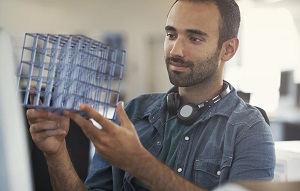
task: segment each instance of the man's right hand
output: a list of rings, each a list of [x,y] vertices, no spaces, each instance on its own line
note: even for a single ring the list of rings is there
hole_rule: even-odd
[[[30,125],[30,129],[29,129],[32,139],[38,148],[46,154],[50,156],[56,154],[61,149],[63,144],[65,144],[65,138],[67,135],[69,130],[70,120],[67,116],[60,116],[53,113],[45,110],[35,109],[29,109],[26,113],[29,125]],[[34,95],[30,95],[30,102],[32,103],[34,99]],[[39,101],[39,104],[42,105],[42,101]],[[30,88],[33,90],[35,88]]]
[[[51,112],[45,110],[35,109],[29,109],[26,113],[28,121],[30,126],[30,130],[31,136],[37,147],[47,155],[52,155],[57,153],[60,149],[63,143],[65,145],[65,138],[69,130],[70,121],[68,117],[62,116],[57,115]]]
[[[33,141],[34,141],[37,147],[47,155],[52,155],[57,153],[61,147],[64,142],[65,138],[68,133],[69,129],[70,121],[68,117],[62,116],[57,115],[49,111],[37,109],[28,109],[26,114],[30,128],[29,130]],[[30,102],[33,103],[35,97],[32,93],[30,96]],[[42,105],[42,101],[39,99],[39,105]],[[31,86],[30,90],[35,90],[35,88]]]

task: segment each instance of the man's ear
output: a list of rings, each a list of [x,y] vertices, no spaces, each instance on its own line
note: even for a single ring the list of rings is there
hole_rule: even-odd
[[[225,62],[231,59],[235,54],[238,48],[239,44],[239,40],[237,38],[234,38],[230,39],[224,42],[222,46],[222,53],[221,60],[225,61]]]

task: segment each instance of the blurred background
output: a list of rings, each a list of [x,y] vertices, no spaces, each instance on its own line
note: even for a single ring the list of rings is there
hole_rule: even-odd
[[[1,70],[5,70],[13,65],[16,69],[20,62],[25,33],[70,34],[80,34],[102,42],[112,44],[117,47],[126,50],[126,67],[121,88],[121,99],[126,101],[142,93],[157,92],[165,92],[171,87],[165,67],[163,52],[163,43],[165,35],[164,28],[167,14],[174,0],[63,0],[0,0],[0,28],[1,34],[0,43],[3,48],[0,53],[0,57],[4,58],[9,57],[0,63]],[[292,150],[293,154],[300,151],[298,150],[300,135],[300,0],[236,0],[241,9],[242,21],[239,36],[241,42],[240,47],[235,57],[226,64],[225,79],[232,83],[245,101],[262,108],[266,111],[269,117],[275,141],[287,141],[292,144],[297,151]],[[82,179],[86,176],[89,159],[89,142],[83,135],[78,127],[74,127],[68,138],[74,162]],[[46,166],[43,157],[28,138],[29,166],[32,170],[33,186],[35,190],[50,190],[49,179]],[[280,170],[276,179],[281,181],[294,180],[288,178],[288,172]],[[300,158],[296,157],[299,165]],[[4,130],[2,123],[0,129]],[[0,136],[4,136],[3,130]],[[296,180],[300,180],[299,174]],[[24,128],[29,128],[26,124]]]

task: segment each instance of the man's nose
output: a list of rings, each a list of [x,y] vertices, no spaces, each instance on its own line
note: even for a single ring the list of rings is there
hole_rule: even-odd
[[[173,42],[172,47],[170,53],[171,56],[176,57],[183,57],[184,55],[184,43],[182,39],[178,38]]]

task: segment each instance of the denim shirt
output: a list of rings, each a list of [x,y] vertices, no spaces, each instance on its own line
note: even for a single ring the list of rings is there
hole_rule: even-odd
[[[260,112],[254,107],[245,103],[242,99],[238,97],[236,90],[230,84],[231,92],[201,115],[186,134],[182,137],[178,147],[178,151],[174,169],[179,175],[205,189],[211,190],[217,186],[228,181],[247,180],[272,180],[274,175],[275,161],[275,156],[274,143],[269,125],[265,121]],[[125,109],[129,117],[135,126],[137,132],[143,145],[152,155],[157,156],[162,148],[164,129],[167,113],[166,94],[150,94],[142,95],[132,100],[125,104]],[[131,191],[135,190],[133,183],[135,177],[111,165],[103,159],[96,153],[91,162],[89,173],[85,183],[90,190],[109,190],[118,191],[120,190]]]

